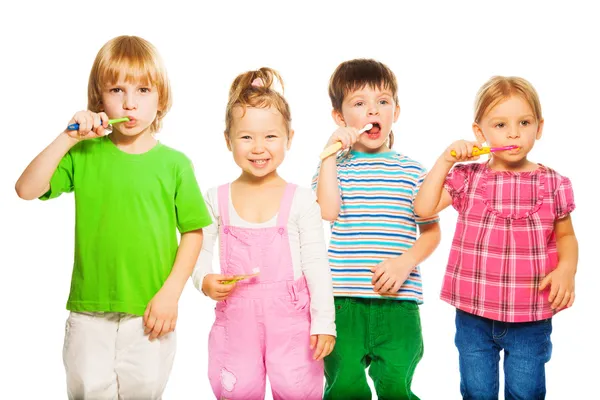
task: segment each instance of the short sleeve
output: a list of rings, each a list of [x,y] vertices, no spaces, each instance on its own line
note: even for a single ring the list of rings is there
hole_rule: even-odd
[[[321,162],[320,162],[317,167],[315,174],[314,174],[311,182],[311,186],[312,190],[316,192],[320,171],[321,166]],[[340,172],[340,161],[342,160],[342,156],[338,155],[336,162],[337,183],[341,196],[341,190],[342,192],[339,170]]]
[[[455,209],[460,211],[463,203],[462,200],[468,187],[469,177],[472,166],[478,164],[459,164],[454,166],[447,176],[444,183],[444,189],[449,193],[452,198],[452,204]]]
[[[320,170],[321,163],[319,163],[316,170],[315,174],[314,174],[311,182],[311,186],[312,190],[316,192],[318,181]]]
[[[72,152],[77,150],[74,148],[66,154],[61,160],[57,168],[53,174],[50,181],[50,189],[38,198],[41,200],[47,200],[58,197],[63,193],[71,193],[74,189],[74,165]]]
[[[413,214],[414,212],[414,202],[422,184],[426,177],[428,172],[425,168],[421,168],[419,176],[413,189],[413,195],[412,199],[413,203]],[[425,218],[421,217],[414,213],[415,223],[418,225],[422,225],[439,222],[439,217],[436,213],[432,216]]]
[[[211,224],[212,220],[206,205],[195,176],[192,164],[188,161],[187,165],[181,170],[178,177],[175,198],[175,204],[177,216],[177,222],[178,230],[182,233],[203,228]]]
[[[561,183],[555,192],[554,196],[555,214],[557,219],[561,219],[565,217],[571,213],[575,208],[574,195],[571,182],[569,178],[562,177]]]

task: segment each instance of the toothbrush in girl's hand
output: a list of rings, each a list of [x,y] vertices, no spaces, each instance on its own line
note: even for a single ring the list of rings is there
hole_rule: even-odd
[[[229,280],[221,281],[222,284],[232,284],[237,282],[240,281],[251,278],[256,277],[260,274],[260,272],[259,268],[253,268],[252,272],[254,273],[247,275],[238,275],[233,277]]]
[[[516,149],[520,146],[513,145],[509,145],[511,146],[497,147],[493,148],[487,147],[483,147],[480,149],[476,147],[473,147],[472,154],[470,155],[475,156],[491,153],[492,152],[509,150]],[[451,152],[452,156],[456,157],[456,153],[453,149]]]
[[[326,158],[340,150],[342,148],[342,144],[341,142],[337,142],[327,147],[320,155],[320,159],[322,160]],[[370,123],[366,125],[360,130],[358,132],[359,135],[373,128],[373,124]]]
[[[122,122],[127,122],[131,120],[127,117],[123,117],[125,118],[111,119],[108,121],[109,125],[110,125]],[[79,129],[79,125],[78,123],[74,123],[69,125],[68,124],[67,130],[77,130]]]

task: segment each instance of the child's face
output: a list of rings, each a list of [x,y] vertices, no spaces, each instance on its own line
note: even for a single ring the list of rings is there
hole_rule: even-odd
[[[117,82],[111,85],[106,85],[102,90],[102,101],[103,111],[112,119],[128,117],[131,121],[117,124],[114,129],[126,136],[135,136],[147,131],[157,116],[159,98],[157,88],[150,85],[146,85],[139,82],[127,82],[120,77]]]
[[[370,123],[375,126],[368,132],[361,134],[358,141],[353,147],[358,151],[373,152],[390,150],[387,146],[387,141],[392,128],[393,123],[396,122],[399,116],[400,109],[399,105],[395,103],[393,93],[388,90],[380,88],[374,88],[366,86],[361,89],[351,92],[346,95],[342,104],[342,113],[333,110],[334,119],[339,126],[347,126],[356,128],[358,130],[362,129],[366,124]]]
[[[501,147],[511,145],[518,145],[518,149],[493,153],[493,157],[508,163],[514,163],[523,160],[533,147],[536,140],[542,137],[543,120],[537,121],[533,111],[525,99],[517,95],[513,95],[497,105],[484,115],[479,124],[473,123],[473,130],[478,140],[482,142],[484,141],[491,147]]]
[[[229,149],[233,154],[236,164],[246,173],[256,177],[264,177],[274,172],[284,159],[286,151],[290,149],[293,131],[287,132],[284,119],[277,109],[271,107],[267,108],[261,108],[247,107],[244,116],[242,107],[236,107],[233,112],[233,121],[230,133],[225,133],[226,142]]]

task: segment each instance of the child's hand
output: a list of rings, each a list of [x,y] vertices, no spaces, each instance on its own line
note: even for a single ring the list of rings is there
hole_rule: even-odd
[[[178,313],[178,303],[179,295],[167,287],[163,286],[148,304],[144,314],[143,319],[145,330],[145,334],[149,334],[149,340],[159,338],[175,330]]]
[[[327,143],[326,147],[327,147],[338,142],[342,142],[342,149],[347,149],[358,141],[359,137],[358,130],[352,127],[340,127],[333,133]]]
[[[374,287],[374,291],[383,294],[387,293],[391,294],[396,293],[408,278],[415,266],[414,262],[405,256],[401,256],[385,260],[372,269],[374,273],[372,280]]]
[[[216,274],[209,274],[204,277],[202,285],[202,289],[203,293],[212,299],[216,301],[220,301],[224,300],[229,296],[231,292],[235,287],[236,283],[227,284],[223,284],[222,281],[226,281],[234,278],[233,277],[224,275]]]
[[[559,266],[545,277],[539,286],[539,290],[544,290],[549,284],[551,287],[548,299],[551,303],[551,308],[557,310],[567,307],[571,307],[575,300],[575,285],[574,278],[575,274],[572,268],[564,267]]]
[[[313,357],[314,360],[321,360],[331,353],[333,350],[336,340],[334,336],[325,334],[319,334],[317,335],[311,335],[310,340],[310,350],[315,349]]]
[[[452,163],[464,161],[474,161],[480,158],[478,156],[472,156],[472,151],[474,147],[481,149],[481,145],[478,142],[462,140],[458,140],[453,143],[444,151],[443,156],[445,160]],[[451,155],[452,151],[456,152],[456,156]]]
[[[99,113],[95,113],[90,111],[78,111],[73,117],[68,124],[79,123],[79,130],[70,130],[66,129],[64,132],[69,136],[78,140],[84,140],[104,136],[105,132],[105,128],[107,128],[109,119],[107,115],[103,112]]]

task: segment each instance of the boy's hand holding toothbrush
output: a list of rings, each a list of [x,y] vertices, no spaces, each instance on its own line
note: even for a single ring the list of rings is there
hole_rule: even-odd
[[[104,136],[109,125],[109,119],[106,113],[103,112],[97,113],[87,110],[77,112],[72,118],[69,123],[69,127],[65,129],[64,133],[73,139],[82,140]],[[76,126],[73,130],[72,128]]]
[[[324,150],[320,155],[320,159],[323,160],[335,154],[340,150],[344,150],[352,146],[359,140],[360,134],[372,128],[373,124],[367,124],[362,129],[358,130],[352,127],[340,127],[331,136]]]

